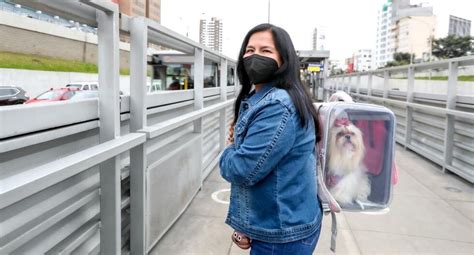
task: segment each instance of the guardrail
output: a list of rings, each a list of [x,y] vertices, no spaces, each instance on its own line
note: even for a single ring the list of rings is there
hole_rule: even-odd
[[[357,101],[374,103],[384,105],[392,109],[397,118],[396,138],[399,143],[441,166],[444,171],[448,170],[473,183],[474,179],[474,87],[471,83],[473,94],[461,94],[457,93],[458,83],[458,71],[460,66],[474,66],[474,56],[469,56],[439,61],[381,69],[373,71],[349,74],[329,77],[324,90],[326,98],[337,90],[343,90],[351,94]],[[436,93],[426,93],[426,87],[417,89],[415,72],[425,71],[432,69],[448,69],[448,81],[441,85],[446,85],[446,91],[440,90]],[[398,84],[402,80],[406,73],[406,89],[395,88],[394,81]],[[378,88],[374,88],[374,78],[383,79]]]
[[[47,104],[10,106],[0,108],[0,241],[0,253],[40,253],[117,254],[123,252],[138,254],[148,253],[186,208],[202,185],[203,180],[217,164],[219,152],[224,148],[227,128],[232,118],[232,105],[236,91],[236,86],[227,86],[227,66],[235,67],[235,61],[200,45],[143,17],[129,18],[122,16],[122,32],[130,33],[131,47],[130,63],[131,75],[131,95],[119,97],[118,78],[118,8],[114,4],[95,0],[61,4],[61,1],[45,1],[39,3],[49,7],[62,7],[63,14],[72,13],[98,25],[99,49],[99,98],[75,102],[55,102]],[[194,90],[166,91],[146,95],[147,42],[174,48],[194,57]],[[203,88],[204,58],[216,62],[220,67],[220,88]]]

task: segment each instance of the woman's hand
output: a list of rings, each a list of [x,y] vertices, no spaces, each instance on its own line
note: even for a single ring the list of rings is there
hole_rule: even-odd
[[[227,139],[226,145],[229,145],[233,143],[234,141],[234,126],[236,125],[232,124],[229,129],[229,135]]]

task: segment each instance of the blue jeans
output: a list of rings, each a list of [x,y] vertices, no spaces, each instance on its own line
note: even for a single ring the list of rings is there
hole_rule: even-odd
[[[269,243],[256,240],[252,240],[250,255],[312,255],[315,249],[321,232],[321,227],[315,233],[303,239],[292,242],[286,243]]]

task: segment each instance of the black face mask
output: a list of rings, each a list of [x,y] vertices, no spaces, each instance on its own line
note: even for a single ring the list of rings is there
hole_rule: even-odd
[[[267,57],[256,54],[250,56],[243,59],[244,67],[247,74],[250,80],[251,84],[259,84],[271,81],[274,75],[278,69],[278,65],[276,61],[272,58]]]

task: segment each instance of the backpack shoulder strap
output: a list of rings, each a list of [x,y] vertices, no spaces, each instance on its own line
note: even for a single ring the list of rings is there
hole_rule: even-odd
[[[314,153],[316,153],[315,157],[318,159],[316,168],[317,172],[318,198],[322,206],[324,214],[330,213],[332,219],[331,230],[332,234],[331,235],[331,242],[330,247],[331,251],[335,252],[336,248],[337,232],[337,224],[336,213],[341,212],[341,207],[329,191],[324,180],[324,176],[321,161],[325,159],[325,154],[324,149],[319,149],[317,145]]]

